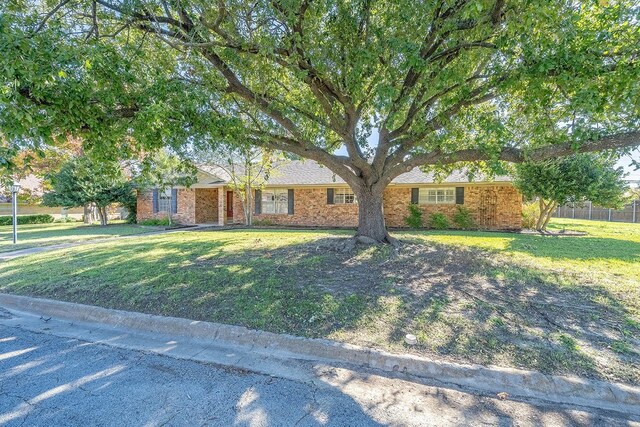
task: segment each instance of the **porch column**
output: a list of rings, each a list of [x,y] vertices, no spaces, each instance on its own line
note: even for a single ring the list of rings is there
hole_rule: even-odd
[[[224,226],[226,221],[226,208],[225,204],[226,200],[226,191],[224,187],[220,187],[218,190],[218,223],[220,226]]]

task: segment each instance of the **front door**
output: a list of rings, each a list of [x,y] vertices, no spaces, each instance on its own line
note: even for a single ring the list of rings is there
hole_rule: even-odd
[[[232,219],[233,217],[233,191],[227,191],[226,204],[226,213],[227,219]]]

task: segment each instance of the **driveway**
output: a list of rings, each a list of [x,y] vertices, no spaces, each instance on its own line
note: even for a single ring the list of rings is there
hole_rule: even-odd
[[[637,425],[612,413],[596,413],[574,408],[566,408],[535,402],[518,402],[473,394],[338,368],[328,368],[317,373],[321,385],[289,380],[185,360],[27,331],[17,327],[0,326],[0,425],[23,426],[160,426],[164,425],[181,426],[361,426],[394,425],[400,426],[509,425]]]

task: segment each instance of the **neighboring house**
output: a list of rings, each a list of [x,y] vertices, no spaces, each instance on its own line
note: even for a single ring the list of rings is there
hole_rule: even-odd
[[[425,220],[432,212],[442,212],[450,218],[457,210],[457,206],[463,206],[470,210],[478,227],[489,229],[521,229],[522,196],[512,184],[509,177],[501,176],[491,181],[469,181],[463,172],[454,172],[441,182],[435,182],[432,175],[424,173],[417,168],[394,179],[384,191],[384,213],[387,227],[406,227],[404,219],[408,214],[408,204],[417,203],[423,211]],[[340,227],[356,227],[358,220],[357,201],[354,194],[343,180],[328,169],[312,161],[291,161],[278,168],[278,174],[270,179],[263,190],[255,190],[254,221],[263,221],[278,225]],[[229,176],[220,168],[200,165],[196,183],[189,188],[179,187],[173,189],[173,198],[170,190],[160,191],[156,189],[138,192],[137,220],[166,217],[169,211],[176,222],[187,224],[241,224],[244,220],[241,201],[229,186]]]
[[[21,200],[28,197],[37,199],[41,198],[44,192],[43,184],[43,180],[32,174],[31,174],[17,181],[21,188],[20,191]],[[11,189],[0,186],[0,203],[11,203]]]

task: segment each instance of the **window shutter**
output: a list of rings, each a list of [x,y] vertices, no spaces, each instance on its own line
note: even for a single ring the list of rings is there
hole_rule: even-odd
[[[158,202],[158,190],[157,188],[152,190],[152,209],[153,213],[157,213],[159,209]]]
[[[456,187],[455,192],[455,203],[460,205],[464,204],[464,187]]]
[[[292,189],[288,189],[288,213],[289,215],[293,215],[294,213],[294,190]]]
[[[255,198],[254,202],[255,208],[255,213],[256,215],[261,214],[261,190],[257,189],[255,191]]]
[[[171,194],[171,212],[172,214],[176,214],[177,213],[178,191],[177,189],[172,189]]]
[[[334,204],[334,189],[332,188],[327,188],[327,204]]]
[[[419,202],[419,188],[412,188],[411,191],[411,204],[418,204]]]

